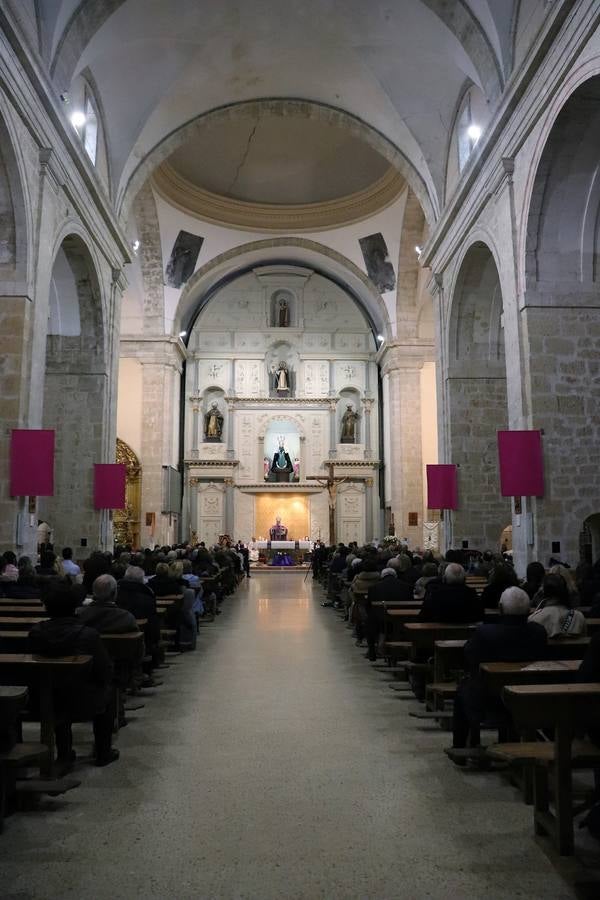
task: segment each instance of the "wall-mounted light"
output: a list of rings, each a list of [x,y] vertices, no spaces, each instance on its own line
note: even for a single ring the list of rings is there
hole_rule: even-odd
[[[86,121],[86,117],[84,112],[80,110],[75,110],[72,114],[70,118],[72,125],[76,128],[81,128],[85,125]]]
[[[422,253],[422,248],[418,245],[415,246],[415,251],[418,256],[420,256]]]
[[[382,335],[377,335],[377,341],[382,342],[384,341],[384,336]]]
[[[469,139],[475,143],[480,139],[482,132],[481,127],[475,124],[471,124],[468,129],[467,132]]]
[[[184,331],[179,332],[179,336],[180,338],[184,338],[187,334],[187,331],[184,330]]]
[[[140,241],[136,239],[133,243],[132,248],[134,253],[137,254],[138,251],[140,247]]]

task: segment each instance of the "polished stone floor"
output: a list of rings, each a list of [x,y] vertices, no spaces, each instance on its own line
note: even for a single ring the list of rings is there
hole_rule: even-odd
[[[576,897],[545,851],[532,837],[531,812],[497,776],[457,772],[441,753],[448,735],[407,716],[414,703],[387,689],[387,675],[372,669],[333,610],[320,608],[321,593],[302,575],[268,573],[255,577],[230,598],[217,624],[203,628],[197,652],[176,658],[162,685],[119,737],[122,761],[104,771],[81,766],[82,786],[64,797],[45,801],[41,809],[10,817],[0,841],[0,896],[5,900],[56,898],[103,900],[126,898],[225,898],[267,900],[274,898],[376,898],[496,900],[520,897],[553,900]],[[78,732],[89,742],[87,727]]]

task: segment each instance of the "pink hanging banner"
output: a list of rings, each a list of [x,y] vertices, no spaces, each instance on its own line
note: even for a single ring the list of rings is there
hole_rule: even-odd
[[[10,450],[10,496],[54,496],[54,465],[55,431],[48,429],[13,429],[11,433]]]
[[[517,430],[515,431],[498,431],[498,443],[501,495],[507,497],[535,496],[540,497],[544,495],[544,479],[541,431],[537,430]]]
[[[428,499],[427,503],[428,509],[453,510],[458,508],[457,466],[453,464],[431,464],[426,465]]]
[[[124,509],[126,502],[126,466],[122,464],[94,464],[94,509]]]

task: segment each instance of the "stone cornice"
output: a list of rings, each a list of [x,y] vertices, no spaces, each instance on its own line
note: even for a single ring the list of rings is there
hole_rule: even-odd
[[[176,208],[215,224],[252,231],[314,232],[362,221],[392,204],[407,185],[402,177],[392,166],[381,178],[365,189],[339,199],[317,203],[292,205],[264,204],[240,201],[212,193],[190,182],[178,173],[169,163],[165,161],[153,174],[152,183],[160,195]]]
[[[435,343],[416,340],[412,342],[393,341],[387,342],[382,346],[377,355],[377,361],[381,368],[383,374],[399,369],[421,369],[424,363],[435,360]]]
[[[323,463],[326,465],[332,464],[334,468],[343,467],[358,467],[378,469],[381,468],[381,460],[350,460],[328,459]],[[324,473],[323,478],[327,477]]]
[[[189,467],[228,467],[232,468],[239,465],[239,460],[226,459],[220,458],[212,458],[208,459],[184,459],[184,466]]]
[[[126,335],[121,336],[119,354],[121,358],[136,358],[143,364],[172,365],[182,372],[182,362],[186,359],[187,355],[185,347],[179,338],[172,336],[146,336],[142,334],[138,336]]]

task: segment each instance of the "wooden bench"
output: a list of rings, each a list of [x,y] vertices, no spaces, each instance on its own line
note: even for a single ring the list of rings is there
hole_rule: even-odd
[[[92,657],[88,655],[61,657],[43,657],[25,653],[0,653],[0,683],[21,684],[28,686],[35,683],[39,692],[40,714],[40,741],[47,749],[40,766],[41,774],[46,777],[51,774],[55,748],[54,681],[54,674],[70,669],[81,671],[92,662]]]
[[[529,732],[533,729],[554,729],[554,752],[551,766],[536,766],[534,786],[534,826],[536,833],[547,834],[553,839],[561,855],[571,855],[574,849],[572,769],[573,765],[573,739],[577,733],[584,730],[591,722],[600,723],[600,684],[539,684],[511,686],[504,688],[502,696],[505,704],[519,730]],[[555,814],[550,813],[550,784],[553,788]]]

